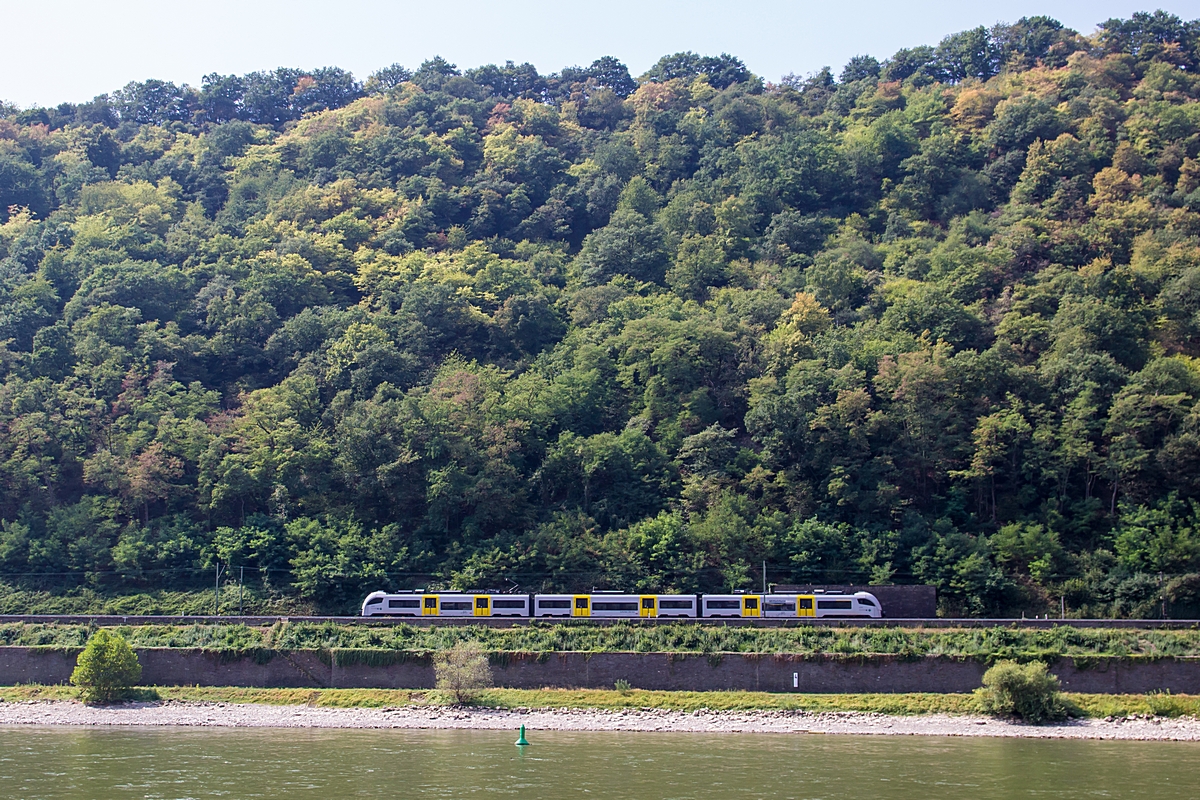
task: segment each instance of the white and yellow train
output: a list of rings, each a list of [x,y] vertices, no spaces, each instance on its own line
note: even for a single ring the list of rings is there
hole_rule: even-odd
[[[588,594],[507,594],[491,592],[412,592],[388,593],[377,591],[368,595],[362,605],[362,616],[437,617],[525,617],[542,618],[565,617],[604,618],[881,618],[884,609],[872,593],[862,591],[851,594],[818,593],[810,594],[631,594],[615,592],[595,592]]]

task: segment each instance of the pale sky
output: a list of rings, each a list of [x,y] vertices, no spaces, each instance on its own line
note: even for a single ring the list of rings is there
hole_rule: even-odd
[[[283,66],[307,68],[338,65],[364,80],[372,70],[398,62],[411,68],[438,54],[463,68],[506,61],[531,62],[544,74],[610,54],[625,62],[636,77],[663,55],[683,50],[714,55],[725,51],[741,58],[752,71],[770,81],[790,72],[805,75],[829,64],[836,72],[852,56],[865,53],[883,59],[902,47],[937,43],[946,33],[1038,14],[1048,15],[1085,34],[1109,17],[1128,17],[1135,11],[1162,8],[1185,19],[1200,18],[1200,0],[1164,0],[1146,5],[1124,0],[1002,0],[986,3],[940,0],[885,2],[881,0],[725,0],[609,0],[542,2],[535,0],[428,0],[419,3],[406,0],[208,0],[204,3],[163,0],[0,0],[0,98],[24,106],[84,101],[134,80],[156,78],[198,86],[204,73],[246,73]]]

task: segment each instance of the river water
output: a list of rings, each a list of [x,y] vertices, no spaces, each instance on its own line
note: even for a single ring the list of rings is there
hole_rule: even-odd
[[[146,728],[142,729],[69,729],[0,727],[0,797],[25,799],[78,798],[82,800],[240,798],[468,798],[517,797],[526,800],[555,800],[584,797],[646,800],[756,798],[822,800],[878,800],[1128,798],[1187,798],[1200,796],[1200,744],[1185,743],[860,736],[635,733],[531,732],[529,748],[514,747],[515,732],[473,731]]]

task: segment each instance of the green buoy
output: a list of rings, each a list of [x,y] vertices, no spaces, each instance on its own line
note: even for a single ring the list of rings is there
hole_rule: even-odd
[[[527,746],[530,744],[527,740],[525,735],[526,729],[523,724],[520,728],[519,739],[514,743],[518,746]]]

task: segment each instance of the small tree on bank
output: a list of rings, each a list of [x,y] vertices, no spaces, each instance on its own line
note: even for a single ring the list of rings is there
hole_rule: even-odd
[[[1066,705],[1061,695],[1059,679],[1049,672],[1043,662],[1034,662],[1024,665],[1011,661],[1000,661],[986,671],[982,679],[983,688],[976,690],[983,710],[989,714],[1014,716],[1031,723],[1036,723],[1065,717],[1067,713]]]
[[[434,654],[434,664],[436,679],[436,687],[440,690],[452,693],[457,703],[467,703],[475,698],[479,690],[490,688],[493,684],[492,672],[487,655],[478,641],[458,642],[452,647]]]
[[[81,688],[81,698],[88,703],[109,703],[124,697],[129,689],[141,679],[142,669],[136,654],[130,645],[122,636],[102,627],[94,633],[77,659],[77,664],[70,678],[71,684]]]

